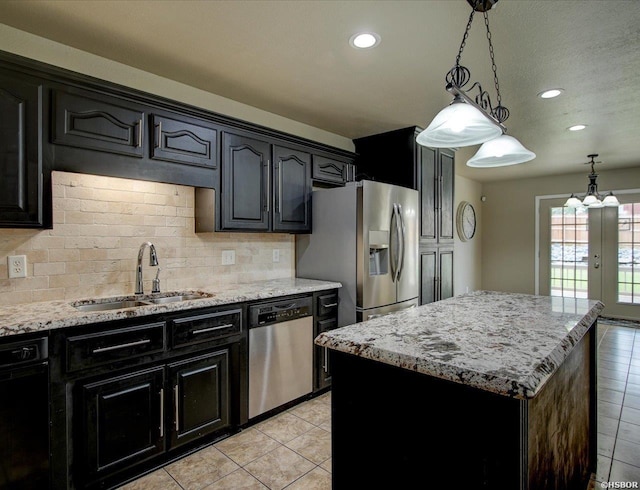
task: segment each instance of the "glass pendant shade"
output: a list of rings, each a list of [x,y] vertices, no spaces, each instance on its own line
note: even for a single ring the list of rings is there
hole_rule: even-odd
[[[418,134],[416,141],[419,145],[436,148],[451,148],[475,145],[496,138],[502,134],[501,128],[491,121],[478,109],[456,97],[451,104],[439,112],[425,130]]]
[[[506,135],[500,135],[500,136],[484,143],[475,154],[466,164],[471,167],[497,167],[517,164],[529,161],[537,157],[534,153],[524,147],[516,138]]]
[[[602,202],[603,205],[607,207],[616,207],[620,205],[619,201],[617,199],[613,194],[611,191],[604,199]]]
[[[591,194],[589,194],[584,198],[583,203],[584,206],[590,206],[597,207],[601,202],[595,195]]]
[[[582,206],[582,202],[573,194],[569,198],[564,205],[566,207],[574,208],[578,208]]]

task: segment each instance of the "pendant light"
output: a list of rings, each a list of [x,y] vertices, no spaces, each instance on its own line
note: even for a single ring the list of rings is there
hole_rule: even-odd
[[[454,66],[446,75],[446,90],[453,94],[454,98],[450,105],[440,111],[426,129],[419,133],[416,139],[417,143],[424,146],[439,148],[450,147],[461,147],[484,143],[467,165],[475,167],[494,167],[522,163],[534,159],[536,154],[526,149],[515,137],[505,135],[506,129],[503,123],[509,116],[509,110],[502,105],[493,47],[487,12],[499,0],[467,0],[472,8]],[[493,106],[489,95],[477,81],[465,92],[464,87],[470,82],[470,70],[459,64],[476,11],[483,12],[484,17],[497,97],[497,106]],[[473,99],[468,93],[477,89],[477,93]]]
[[[595,173],[594,164],[602,162],[595,162],[594,160],[599,154],[591,154],[587,156],[592,160],[586,163],[591,164],[591,171],[588,176],[589,182],[585,196],[581,199],[573,193],[564,204],[565,207],[576,208],[583,207],[592,208],[615,207],[619,206],[619,202],[612,192],[609,192],[604,198],[599,194],[596,180],[599,175]]]

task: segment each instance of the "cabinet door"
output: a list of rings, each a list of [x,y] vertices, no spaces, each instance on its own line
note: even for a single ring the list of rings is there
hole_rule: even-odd
[[[125,102],[95,93],[69,93],[55,90],[53,100],[53,143],[77,148],[94,150],[113,153],[142,159],[144,155],[144,127],[145,113],[125,106]]]
[[[454,238],[454,176],[455,170],[453,153],[448,150],[439,150],[438,154],[439,164],[439,238],[439,242],[452,242]]]
[[[312,177],[314,181],[324,182],[333,184],[344,185],[348,177],[348,164],[343,162],[331,159],[323,156],[313,155],[313,160]]]
[[[0,77],[0,227],[40,227],[44,225],[42,208],[43,188],[43,180],[38,124],[42,101],[42,86],[32,79],[22,76],[13,78],[6,71]]]
[[[170,438],[170,447],[175,447],[203,436],[212,433],[229,425],[229,350],[223,350],[169,365],[169,376],[173,392],[172,397],[173,425]]]
[[[162,419],[164,398],[164,368],[159,367],[119,376],[81,386],[82,409],[77,415],[83,418],[84,425],[81,437],[83,444],[77,454],[87,459],[85,470],[90,477],[138,463],[164,451],[164,423]]]
[[[453,250],[449,249],[445,249],[443,250],[439,250],[439,295],[438,299],[440,300],[449,298],[453,296]]]
[[[161,116],[153,114],[152,119],[153,143],[151,147],[151,159],[158,160],[209,167],[217,168],[217,130],[203,122],[189,121]]]
[[[435,250],[420,251],[420,279],[421,283],[420,294],[420,303],[421,305],[433,302],[437,300],[437,254]]]
[[[326,347],[314,346],[316,376],[315,389],[316,391],[331,385],[331,373],[328,349]],[[316,321],[316,336],[325,331],[334,329],[338,326],[337,318],[330,318],[328,319]]]
[[[270,201],[269,181],[270,171],[270,143],[243,136],[223,132],[222,141],[221,183],[220,202],[220,230],[246,230],[265,231],[269,229]]]
[[[429,148],[418,146],[418,151],[420,170],[420,197],[421,201],[420,228],[420,239],[423,241],[430,241],[435,242],[437,239],[437,225],[436,225],[438,177],[436,173],[436,150]]]
[[[312,190],[311,175],[311,154],[278,146],[274,146],[274,179],[273,191],[274,203],[273,230],[287,232],[311,232],[311,194]]]

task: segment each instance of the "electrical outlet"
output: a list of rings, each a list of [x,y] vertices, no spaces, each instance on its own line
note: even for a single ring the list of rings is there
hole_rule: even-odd
[[[26,255],[18,255],[16,256],[8,256],[8,264],[9,278],[24,278],[27,276],[27,272],[26,268],[27,266],[26,259]]]
[[[273,249],[273,254],[272,259],[274,263],[276,263],[280,261],[280,250],[278,249]]]
[[[222,265],[231,265],[235,264],[235,250],[223,250],[222,253]]]

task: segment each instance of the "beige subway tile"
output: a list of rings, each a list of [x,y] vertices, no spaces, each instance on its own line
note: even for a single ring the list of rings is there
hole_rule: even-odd
[[[106,205],[106,212],[113,214],[120,215],[129,215],[134,214],[134,211],[136,204],[132,202],[108,202],[106,203],[102,203]]]
[[[132,188],[131,190],[142,193],[152,193],[156,192],[156,187],[157,189],[158,184],[153,182],[137,180],[132,180]]]
[[[166,217],[166,226],[169,227],[179,227],[184,228],[187,224],[187,220],[182,217],[172,216],[170,217]]]
[[[50,288],[46,289],[32,290],[32,301],[35,302],[53,301],[58,300],[64,300],[64,288],[59,288],[53,289]]]
[[[194,208],[192,207],[178,207],[177,206],[176,211],[177,216],[188,218],[192,218],[192,220],[195,216]]]
[[[49,276],[49,287],[54,288],[62,288],[75,287],[79,286],[79,274],[72,274],[66,273],[66,274],[55,276]]]
[[[52,197],[57,198],[64,198],[65,193],[64,190],[64,186],[59,184],[52,184]]]
[[[49,276],[29,276],[25,278],[12,279],[14,286],[14,291],[21,291],[39,289],[43,289],[49,287]]]
[[[143,194],[143,202],[147,204],[153,204],[157,205],[164,206],[168,204],[168,200],[166,195],[160,194]]]
[[[96,213],[100,213],[109,212],[108,206],[105,206],[105,202],[90,200],[81,200],[80,203],[80,210],[85,212]]]
[[[65,272],[65,262],[56,262],[54,263],[37,263],[33,264],[33,276],[48,276],[64,274]]]
[[[102,214],[94,214],[94,224],[115,225],[125,225],[140,226],[145,224],[145,217],[133,214],[106,213]]]
[[[148,226],[162,227],[166,226],[167,221],[167,217],[160,215],[161,216],[151,215],[152,216],[147,215],[145,216],[144,217],[144,224]]]
[[[0,305],[5,305],[24,304],[32,302],[32,291],[20,291],[18,292],[14,291],[9,292],[0,292]]]
[[[94,221],[94,214],[86,212],[73,210],[64,211],[64,223],[69,224],[92,224]]]
[[[95,289],[95,285],[81,285],[83,286],[65,288],[64,293],[64,300],[70,300],[96,297]]]
[[[47,250],[64,248],[65,244],[65,238],[60,236],[56,236],[50,235],[44,233],[31,239],[29,243],[30,243],[31,248],[35,250],[39,249],[43,249]],[[53,231],[55,232],[55,228]]]
[[[148,216],[154,216],[160,214],[157,211],[158,206],[151,204],[143,204],[137,203],[132,205],[132,213],[139,215]]]
[[[156,213],[157,215],[170,216],[176,216],[177,214],[177,208],[174,206],[157,206],[156,209]]]
[[[95,199],[96,192],[91,188],[81,187],[67,186],[65,189],[65,198],[79,199],[87,201],[91,201]]]
[[[62,186],[69,185],[70,181],[75,178],[76,174],[68,172],[57,171],[53,171],[51,176],[53,185],[57,185]]]
[[[79,211],[83,208],[83,203],[87,202],[80,199],[60,198],[53,198],[53,209],[55,210],[57,209],[65,211]]]
[[[65,211],[60,209],[53,209],[52,212],[52,222],[53,226],[57,226],[56,225],[61,223],[65,223]]]
[[[114,190],[100,189],[94,193],[94,200],[99,201],[117,202],[138,203],[144,203],[146,194],[142,194],[135,192],[130,191]]]
[[[179,228],[167,227],[156,227],[155,230],[155,236],[160,237],[173,237],[180,236],[181,234],[181,229]]]
[[[32,264],[39,262],[48,262],[50,255],[51,251],[44,249],[35,249],[33,250],[28,250],[23,253],[27,256],[27,265]],[[62,249],[51,249],[54,251]]]
[[[108,258],[109,251],[105,249],[89,248],[82,248],[78,250],[79,254],[78,261],[93,261],[104,260]]]
[[[66,248],[100,248],[109,249],[118,248],[120,245],[120,237],[102,236],[100,237],[65,237],[64,243]]]

